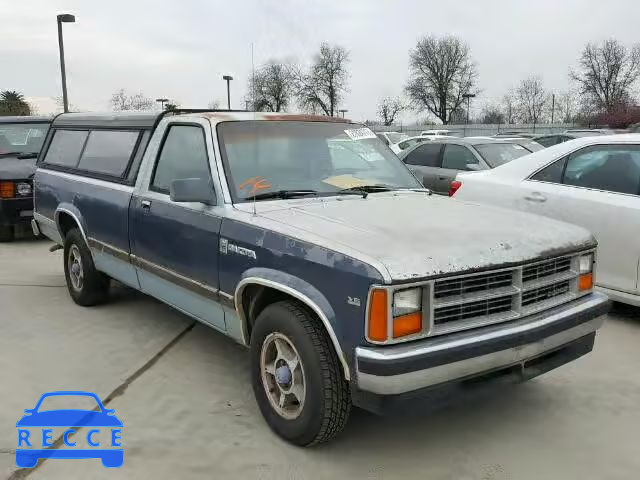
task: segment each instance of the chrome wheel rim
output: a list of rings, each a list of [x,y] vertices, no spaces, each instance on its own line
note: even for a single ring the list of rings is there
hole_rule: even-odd
[[[276,332],[268,335],[262,345],[260,363],[262,383],[272,408],[282,417],[289,420],[297,418],[303,410],[306,394],[306,385],[304,369],[300,356],[292,342],[282,333]]]
[[[68,270],[71,283],[74,290],[79,291],[82,289],[84,282],[84,272],[82,263],[82,259],[79,248],[75,245],[72,245],[69,250],[68,263]]]

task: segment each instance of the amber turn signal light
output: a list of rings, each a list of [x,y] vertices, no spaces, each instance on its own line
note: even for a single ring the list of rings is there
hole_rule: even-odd
[[[388,308],[387,291],[383,289],[376,289],[371,291],[368,318],[368,339],[373,341],[382,342],[386,341],[388,338],[388,320],[387,316],[388,312]]]
[[[407,336],[412,334],[419,333],[422,329],[422,313],[420,312],[413,313],[394,318],[393,323],[393,337],[396,338]]]
[[[593,286],[593,274],[591,273],[587,273],[579,276],[578,285],[578,287],[580,291],[590,290]]]
[[[15,197],[15,186],[14,182],[10,181],[4,181],[0,182],[0,198],[11,198]]]

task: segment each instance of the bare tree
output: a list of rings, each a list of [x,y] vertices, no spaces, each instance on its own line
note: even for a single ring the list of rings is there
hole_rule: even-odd
[[[405,107],[403,103],[399,97],[388,97],[388,96],[381,99],[378,105],[377,113],[379,118],[381,119],[384,126],[388,126],[392,125],[399,113],[403,111]]]
[[[515,124],[517,120],[516,109],[516,96],[514,90],[509,90],[504,96],[502,100],[502,104],[504,113],[504,123],[509,124]]]
[[[640,77],[640,43],[629,49],[615,39],[609,39],[598,45],[592,43],[586,44],[579,61],[580,68],[576,71],[570,71],[570,78],[578,84],[580,93],[584,98],[584,102],[592,105],[592,109],[611,113],[622,105],[628,104],[632,98],[633,88]]]
[[[296,96],[301,107],[314,113],[320,111],[329,116],[335,116],[338,104],[347,90],[349,53],[346,49],[340,46],[333,46],[322,42],[319,53],[315,55],[313,63],[307,73],[299,69],[293,70],[296,82]]]
[[[289,105],[295,89],[295,80],[292,68],[287,64],[271,61],[257,69],[255,73],[250,77],[248,87],[249,91],[248,98],[255,111],[264,111],[279,112],[285,110]]]
[[[500,124],[505,123],[505,116],[504,114],[498,105],[488,104],[483,107],[480,119],[481,123],[488,124]]]
[[[444,125],[450,123],[452,114],[460,109],[464,100],[463,95],[467,93],[476,93],[475,84],[477,77],[476,67],[471,58],[468,45],[456,37],[450,36],[439,38],[428,36],[419,40],[415,48],[410,50],[410,74],[408,83],[405,89],[414,107],[419,110],[427,110],[441,120]]]
[[[556,118],[558,118],[564,123],[574,123],[578,112],[578,100],[574,91],[567,91],[557,96],[556,107],[559,114]]]
[[[516,91],[516,102],[518,115],[524,123],[528,123],[537,124],[541,122],[549,101],[549,96],[545,90],[542,81],[540,77],[532,76],[522,80]]]
[[[208,103],[207,108],[211,109],[212,110],[216,110],[220,109],[220,101],[216,99],[213,99]]]
[[[154,107],[154,103],[152,99],[145,97],[142,93],[132,94],[127,93],[124,89],[121,89],[112,94],[111,103],[113,111],[140,110],[149,110]]]

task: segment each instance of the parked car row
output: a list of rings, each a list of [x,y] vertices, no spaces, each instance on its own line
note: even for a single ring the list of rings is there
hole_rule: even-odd
[[[252,390],[266,422],[279,436],[300,446],[330,440],[345,427],[352,404],[379,413],[422,399],[440,399],[497,383],[524,381],[589,353],[609,305],[607,297],[592,288],[597,243],[585,228],[536,215],[469,203],[431,194],[369,128],[343,119],[283,114],[178,110],[160,113],[61,114],[52,122],[35,173],[34,229],[63,247],[63,269],[69,293],[75,303],[88,307],[107,300],[111,278],[161,300],[249,348]],[[477,139],[473,141],[426,142],[410,148],[431,147],[439,165],[461,169],[488,168],[529,152],[516,142]]]

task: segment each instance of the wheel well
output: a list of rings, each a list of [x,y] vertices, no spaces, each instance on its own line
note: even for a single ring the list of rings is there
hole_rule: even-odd
[[[58,216],[58,224],[59,230],[63,240],[71,229],[79,227],[73,217],[67,213],[61,211]]]
[[[247,323],[248,335],[250,336],[256,319],[261,312],[269,305],[280,301],[289,300],[299,301],[291,296],[279,290],[261,285],[253,284],[246,287],[242,293],[242,307]]]

